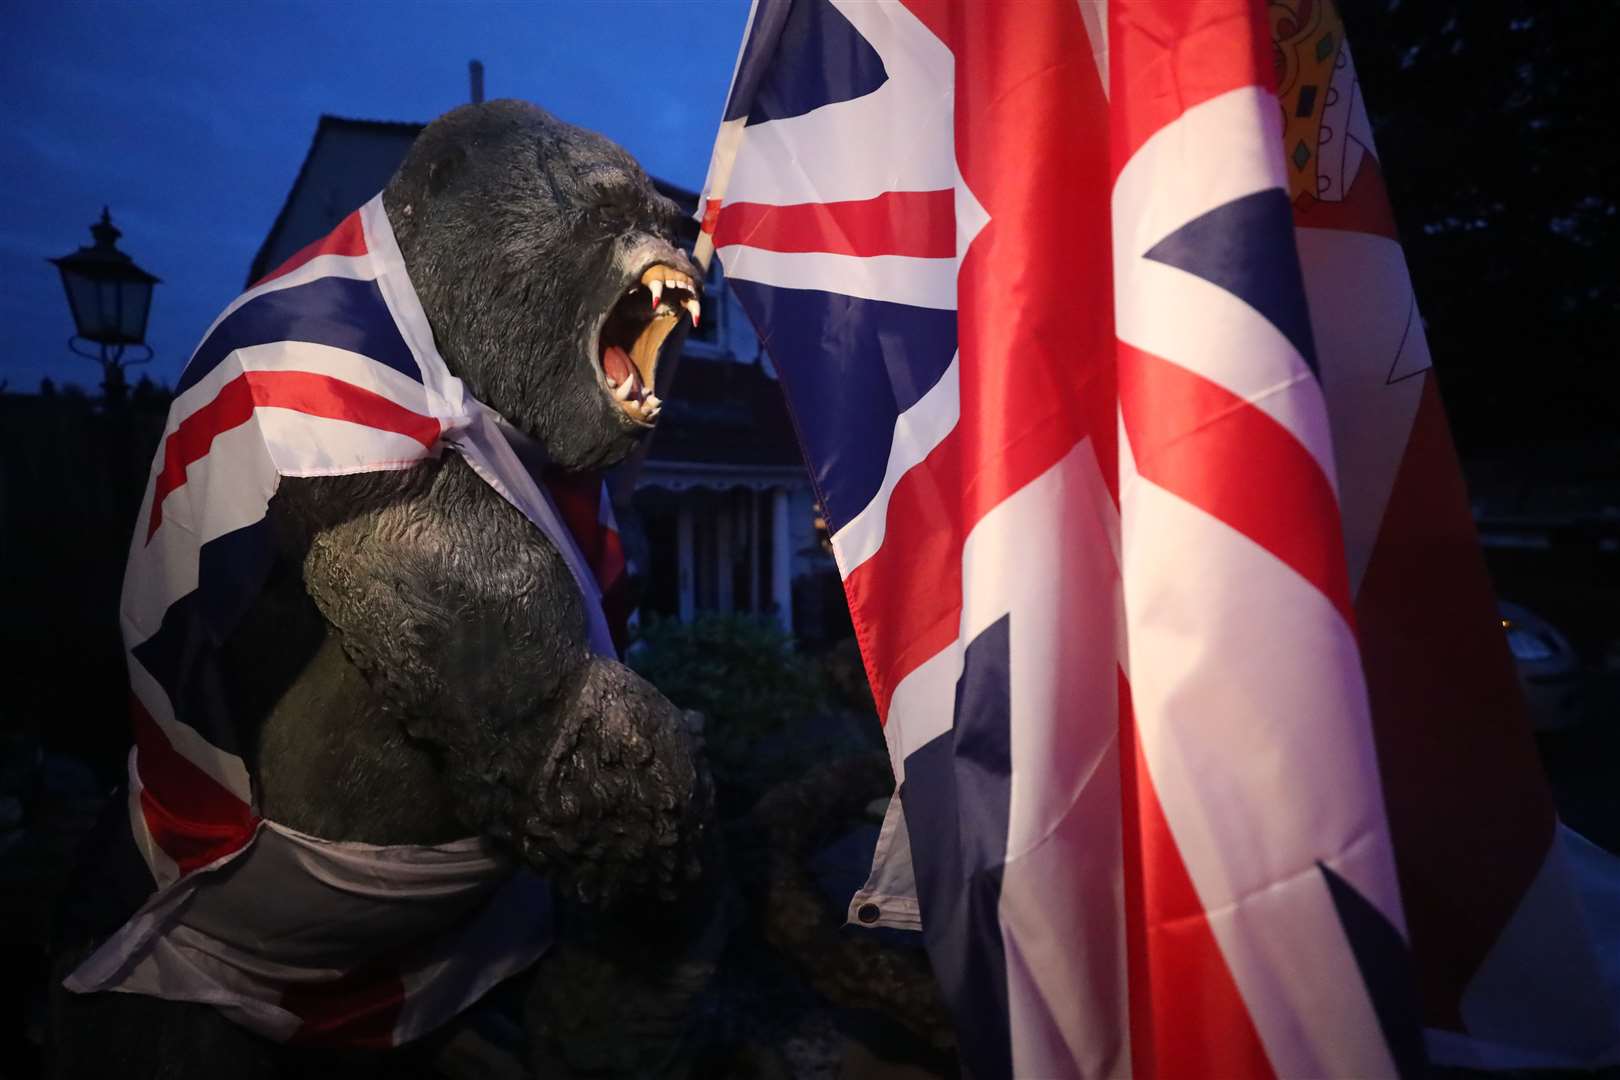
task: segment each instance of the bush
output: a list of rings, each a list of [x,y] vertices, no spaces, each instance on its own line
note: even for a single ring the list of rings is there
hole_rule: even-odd
[[[792,639],[772,619],[735,615],[704,614],[689,624],[652,617],[640,626],[627,653],[627,662],[678,706],[705,714],[705,746],[721,797],[722,813],[745,810],[764,789],[808,767],[802,746],[834,699],[820,665],[794,651]]]
[[[654,616],[640,625],[628,651],[628,664],[655,685],[678,706],[703,712],[712,725],[750,736],[774,735],[788,722],[815,714],[829,703],[828,689],[816,663],[794,652],[792,638],[771,619],[739,615],[702,614],[690,625]]]

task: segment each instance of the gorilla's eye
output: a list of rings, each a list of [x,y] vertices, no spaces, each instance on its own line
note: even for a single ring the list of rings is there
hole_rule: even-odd
[[[637,192],[623,187],[592,187],[592,208],[600,216],[627,221],[637,216],[641,201]]]
[[[595,213],[620,219],[630,219],[639,216],[645,201],[644,193],[633,177],[619,169],[599,166],[583,172],[580,178],[584,199]]]

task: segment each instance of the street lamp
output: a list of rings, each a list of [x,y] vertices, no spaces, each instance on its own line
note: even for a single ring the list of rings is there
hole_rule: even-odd
[[[77,331],[67,344],[74,353],[99,362],[103,369],[103,392],[110,401],[122,397],[125,389],[124,367],[151,361],[153,353],[144,341],[153,287],[160,279],[135,265],[129,255],[117,249],[116,243],[121,233],[113,224],[106,206],[99,222],[90,226],[95,244],[61,257],[50,259],[60,272]],[[144,350],[145,355],[137,359],[125,359],[126,349]],[[81,346],[81,340],[98,346],[92,353]]]

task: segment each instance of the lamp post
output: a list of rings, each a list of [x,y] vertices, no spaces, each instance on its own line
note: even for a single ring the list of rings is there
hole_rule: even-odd
[[[154,352],[144,343],[153,287],[160,279],[137,266],[128,254],[115,247],[121,233],[112,222],[105,206],[100,221],[90,226],[94,244],[50,260],[60,272],[77,331],[67,342],[71,351],[102,364],[104,398],[111,403],[122,399],[127,387],[123,368],[151,361]],[[126,359],[127,350],[145,350],[138,359]],[[96,351],[88,351],[80,342],[96,345]]]

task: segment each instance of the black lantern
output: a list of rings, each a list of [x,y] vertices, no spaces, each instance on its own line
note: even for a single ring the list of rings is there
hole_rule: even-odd
[[[76,353],[102,363],[109,394],[124,387],[122,367],[151,360],[152,352],[144,341],[153,288],[160,279],[137,266],[115,243],[122,234],[113,224],[105,206],[100,221],[90,226],[95,244],[61,257],[50,259],[60,272],[77,331],[68,346]],[[144,357],[126,361],[125,350],[132,348],[145,349]],[[98,352],[87,351],[79,345],[81,339],[98,345]]]

